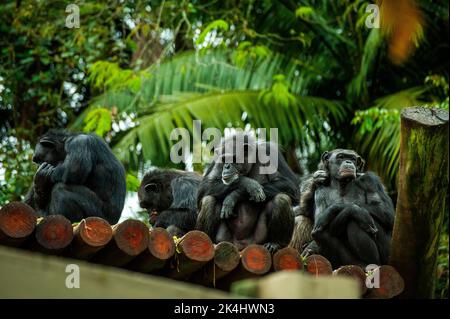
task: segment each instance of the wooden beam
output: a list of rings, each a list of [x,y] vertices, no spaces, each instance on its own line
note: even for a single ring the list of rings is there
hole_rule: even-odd
[[[44,255],[2,246],[0,246],[0,298],[122,298],[139,298],[143,299],[150,298],[196,298],[200,299],[211,298],[230,298],[231,296],[223,292],[199,286],[167,279],[94,264],[83,261]],[[66,273],[66,267],[70,264],[75,264],[79,266],[80,274],[80,288],[74,288],[70,289],[66,287],[66,278],[71,273]]]

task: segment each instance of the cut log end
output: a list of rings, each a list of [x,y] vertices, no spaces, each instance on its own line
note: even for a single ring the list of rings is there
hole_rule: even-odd
[[[73,236],[73,230],[72,225],[69,220],[62,215],[51,215],[43,218],[38,224],[36,228],[36,239],[40,246],[46,249],[51,250],[60,250],[65,248],[71,243]]]
[[[214,258],[214,246],[210,238],[205,233],[200,231],[195,230],[187,233],[183,236],[178,244],[178,246],[184,255],[193,261],[206,262]]]
[[[343,276],[355,278],[359,283],[361,295],[365,294],[367,290],[366,279],[366,275],[364,271],[360,266],[354,265],[345,265],[333,271],[333,275],[338,276]]]
[[[113,226],[114,239],[116,243],[118,248],[125,253],[130,256],[136,256],[142,252],[148,247],[149,231],[148,227],[140,221],[136,220],[126,220],[118,225]]]
[[[231,271],[237,267],[240,261],[240,256],[239,251],[236,246],[231,243],[227,242],[221,242],[215,246],[214,264],[220,269],[226,272]]]
[[[166,260],[170,258],[174,255],[175,251],[175,245],[172,237],[165,229],[157,227],[151,230],[149,237],[149,243],[148,247],[152,255],[162,260]]]
[[[270,269],[272,265],[271,254],[264,246],[258,245],[253,244],[246,247],[241,253],[241,258],[242,264],[245,269],[251,273],[257,274],[259,275],[267,273]]]
[[[402,293],[405,287],[404,280],[394,267],[387,265],[383,265],[373,271],[379,271],[379,288],[373,288],[369,289],[365,297],[365,298],[376,299],[389,299],[394,297]]]
[[[330,262],[324,257],[320,255],[311,255],[306,258],[306,269],[308,273],[318,276],[319,275],[328,275],[332,274],[332,266]]]
[[[79,236],[80,236],[83,241],[90,246],[95,247],[101,247],[106,245],[111,239],[113,234],[112,229],[108,222],[101,218],[95,217],[89,217],[84,219],[74,228],[74,232]]]
[[[273,259],[273,267],[275,271],[290,270],[301,270],[303,267],[300,254],[297,250],[291,247],[286,247],[279,250],[274,254]]]
[[[37,215],[33,208],[24,203],[18,202],[11,202],[0,209],[0,232],[10,238],[16,239],[25,238],[32,234],[34,230],[36,225]]]
[[[408,121],[415,122],[422,125],[427,126],[437,126],[445,124],[449,121],[449,114],[447,110],[434,108],[416,107],[409,107],[411,108],[406,108],[402,111],[401,116],[404,119]]]

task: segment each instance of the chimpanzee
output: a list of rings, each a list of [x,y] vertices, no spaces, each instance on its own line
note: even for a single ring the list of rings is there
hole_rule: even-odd
[[[199,188],[198,197],[199,214],[196,228],[205,232],[216,242],[227,241],[234,243],[240,250],[253,243],[263,244],[272,252],[288,244],[293,232],[294,220],[292,205],[298,204],[299,198],[299,192],[297,178],[288,166],[276,144],[257,140],[249,134],[239,133],[227,138],[220,145],[216,160],[207,170]],[[273,171],[263,171],[269,163],[263,163],[259,155],[262,152],[278,159]]]
[[[173,235],[180,237],[189,231],[195,228],[197,213],[197,205],[196,201],[199,184],[202,178],[199,174],[192,172],[188,172],[171,169],[156,169],[145,174],[138,192],[139,203],[142,208],[146,208],[149,214],[151,224],[155,227],[161,227],[165,228]]]
[[[364,162],[360,156],[352,150],[338,149],[323,154],[319,168],[310,179],[306,180],[302,186],[300,214],[312,219],[314,226],[311,233],[313,240],[304,250],[303,255],[314,253],[319,253],[328,258],[334,267],[349,264],[365,265],[370,264],[384,264],[388,261],[391,236],[395,213],[393,203],[386,193],[382,184],[378,177],[372,172],[363,172]]]
[[[103,140],[94,134],[72,133],[62,130],[51,130],[38,139],[32,161],[40,165],[35,175],[33,184],[24,201],[39,211],[41,215],[62,214],[72,222],[76,222],[86,217],[95,216],[103,218],[112,224],[118,223],[124,204],[126,192],[125,170],[123,166]]]

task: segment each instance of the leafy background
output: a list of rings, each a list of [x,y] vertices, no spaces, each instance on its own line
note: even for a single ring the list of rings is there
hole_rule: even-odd
[[[278,128],[280,143],[291,167],[300,177],[315,168],[322,152],[337,147],[353,148],[365,157],[369,168],[381,176],[395,202],[399,157],[399,115],[403,107],[418,105],[448,108],[449,45],[448,40],[448,1],[413,0],[379,1],[381,15],[380,28],[367,28],[366,21],[371,15],[366,10],[369,1],[350,0],[208,1],[76,1],[80,11],[80,28],[67,28],[65,8],[71,1],[4,0],[0,5],[0,156],[0,204],[23,198],[36,168],[31,162],[32,149],[39,135],[52,126],[97,133],[104,138],[127,168],[127,183],[131,200],[144,170],[152,166],[176,167],[203,171],[203,165],[175,165],[170,160],[170,132],[176,127],[192,128],[192,120],[202,120],[202,127]],[[439,253],[437,297],[448,297],[448,216],[446,216]]]

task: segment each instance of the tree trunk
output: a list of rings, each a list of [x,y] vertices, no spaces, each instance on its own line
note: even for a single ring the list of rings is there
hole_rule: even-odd
[[[404,279],[406,286],[401,298],[433,298],[436,273],[437,255],[439,240],[444,214],[448,209],[448,112],[441,109],[415,108],[406,108],[401,115],[401,135],[398,197],[395,222],[392,239],[392,246],[390,264],[396,268]]]

